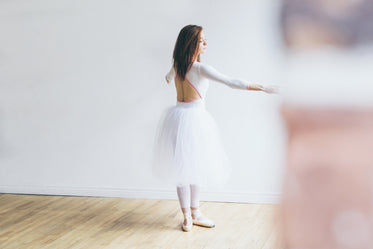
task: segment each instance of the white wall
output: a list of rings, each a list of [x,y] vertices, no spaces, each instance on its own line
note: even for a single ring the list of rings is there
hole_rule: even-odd
[[[164,76],[171,66],[173,47],[180,28],[188,24],[203,25],[208,44],[207,54],[202,57],[202,61],[213,66],[225,74],[265,84],[278,84],[279,66],[281,57],[276,19],[276,0],[199,1],[195,0],[129,1],[24,0],[0,2],[0,162],[0,192],[17,193],[83,195],[176,199],[175,188],[158,182],[150,173],[151,152],[155,128],[161,113],[167,106],[174,105],[176,100],[174,87],[165,83]],[[281,119],[278,112],[280,97],[263,93],[235,90],[211,81],[207,99],[207,108],[215,118],[221,130],[228,154],[233,164],[233,176],[225,189],[204,189],[202,200],[273,203],[278,202],[281,194],[281,179],[283,171],[284,135]]]

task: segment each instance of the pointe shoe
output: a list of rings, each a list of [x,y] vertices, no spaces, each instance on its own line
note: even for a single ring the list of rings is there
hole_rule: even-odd
[[[203,215],[199,209],[195,210],[192,209],[192,213],[195,218],[193,220],[193,224],[205,227],[211,228],[215,227],[215,223],[211,220],[207,218],[204,216]]]
[[[193,225],[193,222],[190,210],[189,212],[183,213],[184,217],[184,221],[186,218],[187,223],[185,226],[183,221],[182,225],[182,229],[183,231],[188,232],[190,231]]]

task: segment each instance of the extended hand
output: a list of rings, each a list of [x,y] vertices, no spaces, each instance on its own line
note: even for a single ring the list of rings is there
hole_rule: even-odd
[[[263,86],[263,91],[269,94],[275,94],[279,93],[279,87],[277,86],[265,86],[264,88]]]

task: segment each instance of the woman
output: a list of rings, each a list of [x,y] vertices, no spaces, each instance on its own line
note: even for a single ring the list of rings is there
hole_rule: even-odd
[[[166,77],[168,85],[174,79],[177,93],[177,105],[167,109],[164,113],[159,124],[156,137],[154,151],[155,161],[153,169],[154,173],[166,181],[176,185],[179,201],[184,217],[182,225],[183,231],[190,231],[193,224],[208,227],[215,227],[214,222],[202,215],[199,209],[199,195],[201,186],[214,186],[223,184],[228,180],[230,173],[229,162],[224,150],[215,121],[205,109],[205,97],[209,84],[209,80],[219,82],[236,89],[262,91],[269,93],[275,92],[273,88],[251,83],[238,79],[228,77],[220,73],[210,66],[200,62],[200,55],[206,52],[207,45],[204,33],[201,26],[189,25],[183,28],[178,35],[173,54],[173,65]]]

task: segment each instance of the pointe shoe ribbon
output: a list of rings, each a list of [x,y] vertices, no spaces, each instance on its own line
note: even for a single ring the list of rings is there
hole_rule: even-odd
[[[194,225],[198,225],[200,226],[212,228],[215,227],[215,223],[211,220],[203,216],[199,209],[195,210],[192,209],[193,216],[196,217],[193,219],[193,223]]]
[[[183,213],[184,217],[185,220],[186,218],[187,223],[185,226],[183,221],[182,225],[182,230],[186,232],[189,232],[191,229],[193,225],[193,221],[192,219],[191,212],[185,212],[187,213]]]

